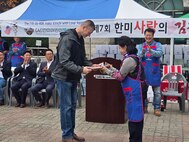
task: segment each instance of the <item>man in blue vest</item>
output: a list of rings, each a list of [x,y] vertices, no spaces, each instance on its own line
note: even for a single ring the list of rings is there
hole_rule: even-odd
[[[27,47],[25,42],[22,42],[20,38],[18,37],[14,37],[14,40],[15,42],[11,44],[10,48],[8,53],[9,59],[12,65],[12,67],[17,67],[18,64],[22,63],[24,59],[23,58],[23,54],[26,50]]]
[[[146,78],[148,85],[152,86],[152,89],[154,93],[153,105],[154,107],[154,115],[159,116],[161,116],[160,107],[161,103],[160,84],[161,79],[160,64],[160,59],[163,54],[162,47],[161,43],[154,41],[154,36],[155,30],[151,29],[152,28],[147,28],[144,32],[145,38],[145,42],[137,46],[138,51],[138,55],[141,57],[142,63],[143,64],[146,76]]]

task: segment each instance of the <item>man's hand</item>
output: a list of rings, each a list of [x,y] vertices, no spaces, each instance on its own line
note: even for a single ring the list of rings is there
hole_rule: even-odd
[[[84,68],[83,66],[83,72],[81,73],[86,74],[87,74],[91,72],[93,70],[85,66]]]
[[[4,53],[5,54],[9,51],[6,50],[2,52]]]
[[[15,54],[18,50],[18,48],[14,48],[12,49]]]
[[[28,63],[25,59],[23,63],[25,65],[27,65]]]
[[[93,64],[92,67],[100,67],[100,65],[98,64]]]
[[[23,64],[20,66],[23,68],[25,68],[29,66],[28,61],[26,60],[24,60]]]
[[[99,64],[94,64],[90,67],[88,68],[92,69],[94,71],[95,71],[99,70],[102,66]],[[93,68],[91,68],[91,67],[92,67]]]
[[[145,52],[145,48],[142,48],[142,54],[146,53]]]
[[[43,68],[43,72],[48,73],[48,71],[47,66]]]
[[[149,53],[150,51],[151,53],[151,49],[150,45],[147,45]]]

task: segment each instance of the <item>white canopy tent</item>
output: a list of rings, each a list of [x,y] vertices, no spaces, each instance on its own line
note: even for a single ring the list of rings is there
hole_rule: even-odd
[[[0,14],[0,20],[71,20],[94,19],[136,19],[163,18],[168,18],[171,16],[167,16],[150,10],[146,8],[145,8],[134,1],[132,0],[84,0],[86,1],[80,0],[76,0],[72,1],[66,0],[27,0],[27,1],[21,4],[14,8]]]
[[[31,20],[29,21],[34,21],[39,20],[37,21],[60,20],[82,20],[86,19],[103,20],[107,22],[107,24],[109,19],[150,19],[157,18],[155,19],[164,18],[170,18],[170,16],[167,16],[150,10],[146,8],[145,8],[134,1],[132,0],[84,0],[86,1],[80,0],[76,0],[72,1],[66,0],[27,0],[27,1],[19,5],[14,8],[0,14],[0,22],[5,21],[21,20],[21,22]],[[173,63],[173,39],[171,39],[171,54],[170,59],[172,65]],[[19,24],[19,21],[16,21],[17,24]]]

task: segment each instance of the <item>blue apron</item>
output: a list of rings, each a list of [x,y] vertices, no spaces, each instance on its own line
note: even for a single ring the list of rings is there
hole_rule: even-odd
[[[121,84],[122,86],[123,91],[125,96],[126,102],[126,108],[128,113],[128,117],[129,121],[135,122],[139,122],[143,120],[144,118],[143,103],[142,90],[141,85],[142,81],[140,81],[141,68],[140,64],[139,67],[137,77],[138,78],[134,79],[128,76],[123,80]]]
[[[147,80],[148,85],[155,86],[160,86],[161,73],[160,70],[160,62],[159,57],[155,57],[151,56],[151,54],[152,53],[148,52],[148,49],[146,43],[144,43],[143,46],[144,49],[146,50],[145,55],[146,56],[142,57],[142,62],[144,69],[146,77],[146,82]],[[155,40],[152,44],[151,46],[150,44],[151,49],[155,50],[157,49]]]
[[[25,51],[23,51],[20,53],[18,52],[13,54],[10,58],[11,64],[12,62],[12,67],[16,67],[19,63],[23,62],[23,60],[24,60],[22,56],[23,56],[23,52]],[[11,49],[16,48],[20,49],[18,50],[26,50],[24,49],[23,49],[23,45],[24,47],[23,43],[13,43],[11,47]]]

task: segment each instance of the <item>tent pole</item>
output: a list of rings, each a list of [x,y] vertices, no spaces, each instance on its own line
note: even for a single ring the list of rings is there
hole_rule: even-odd
[[[173,65],[173,60],[174,46],[174,38],[171,38],[170,41],[170,65]]]
[[[89,38],[89,59],[91,59],[91,38]]]

